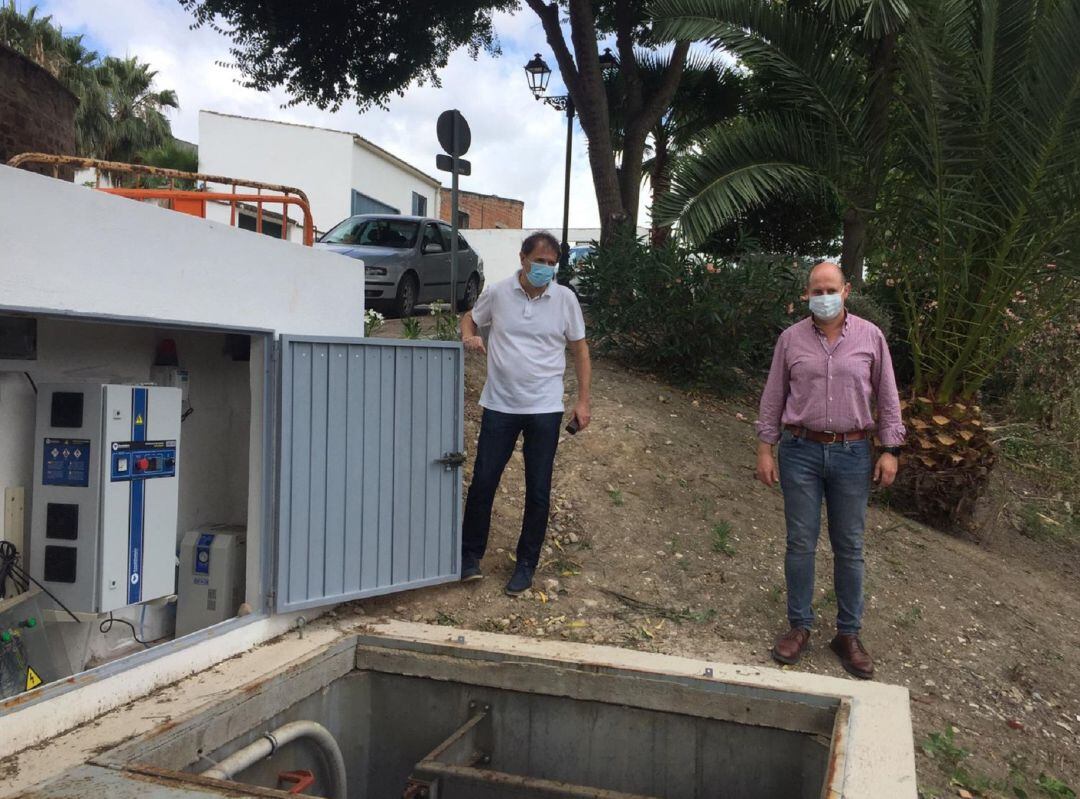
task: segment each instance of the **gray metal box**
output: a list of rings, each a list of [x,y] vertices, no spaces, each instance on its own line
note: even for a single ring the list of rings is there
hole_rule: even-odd
[[[173,388],[85,384],[41,385],[38,396],[30,551],[30,572],[74,612],[103,613],[174,593],[179,474],[180,390]]]
[[[244,600],[246,529],[242,527],[219,525],[187,531],[181,541],[176,626],[177,637],[205,628],[233,617]]]

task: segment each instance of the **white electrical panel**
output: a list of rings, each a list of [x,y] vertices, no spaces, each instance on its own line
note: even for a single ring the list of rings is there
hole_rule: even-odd
[[[202,629],[235,616],[240,605],[244,600],[244,587],[246,560],[246,528],[221,525],[188,531],[181,540],[176,627],[177,637]]]
[[[39,386],[30,557],[31,573],[73,611],[103,613],[174,593],[180,454],[181,391],[177,388],[118,385],[71,384]]]

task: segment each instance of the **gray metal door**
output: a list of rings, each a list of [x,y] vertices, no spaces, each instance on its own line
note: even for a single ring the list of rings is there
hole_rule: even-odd
[[[282,336],[281,343],[281,407],[276,607],[280,613],[452,581],[459,576],[461,477],[460,455],[463,449],[463,354],[459,342],[348,339],[332,340]]]

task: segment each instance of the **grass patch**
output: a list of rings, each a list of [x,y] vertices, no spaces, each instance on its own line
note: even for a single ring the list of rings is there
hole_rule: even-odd
[[[768,598],[771,603],[777,605],[782,603],[786,587],[782,584],[776,584],[768,591]]]
[[[624,499],[621,490],[615,489],[609,489],[608,492],[611,499],[614,505],[619,506],[624,506]]]
[[[921,749],[927,756],[949,767],[956,767],[960,762],[969,757],[970,753],[955,744],[955,730],[950,726],[943,732],[932,732],[922,742]]]
[[[828,607],[837,605],[837,596],[834,588],[831,588],[825,591],[819,604],[819,607]],[[865,591],[865,584],[864,587],[864,593],[869,593]]]
[[[551,561],[551,568],[561,577],[575,576],[580,574],[582,570],[582,566],[576,562],[568,558],[561,558]]]
[[[729,522],[724,521],[714,525],[711,532],[712,538],[712,545],[713,551],[724,554],[730,557],[735,557],[735,549],[731,542],[732,527]]]
[[[461,624],[461,620],[452,614],[442,611],[437,611],[436,614],[435,624],[443,626],[458,626]]]
[[[901,627],[911,627],[921,620],[923,616],[923,610],[921,606],[913,605],[898,616],[896,620],[896,624]]]

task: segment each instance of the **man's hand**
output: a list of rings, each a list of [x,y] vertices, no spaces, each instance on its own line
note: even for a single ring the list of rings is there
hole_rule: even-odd
[[[771,487],[778,482],[780,478],[777,466],[772,453],[772,446],[763,442],[759,444],[758,451],[756,471],[755,477],[766,486]]]
[[[874,469],[873,480],[882,487],[887,487],[893,484],[898,470],[898,457],[884,452],[879,458]]]
[[[486,349],[483,338],[477,334],[473,336],[468,336],[463,338],[463,344],[466,350],[470,352],[474,352],[486,355]]]
[[[577,419],[579,432],[587,428],[591,420],[590,402],[587,400],[579,400],[573,411],[573,417]]]

